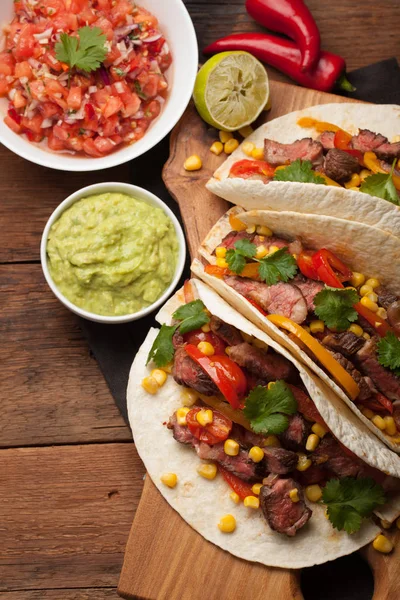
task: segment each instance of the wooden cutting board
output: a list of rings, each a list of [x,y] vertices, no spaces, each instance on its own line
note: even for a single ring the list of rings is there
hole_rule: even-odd
[[[126,599],[161,600],[302,600],[299,579],[299,571],[271,568],[239,559],[203,539],[168,504],[147,476],[142,496],[129,537],[118,590],[119,594]],[[204,185],[227,156],[216,157],[208,150],[217,137],[215,129],[208,127],[199,117],[193,105],[190,105],[171,135],[170,157],[163,170],[163,178],[168,189],[180,207],[191,257],[195,257],[200,242],[228,207],[228,203],[207,191]],[[278,82],[271,81],[272,109],[261,117],[259,124],[290,112],[318,104],[348,102],[345,98]],[[386,556],[379,554],[370,547],[362,551],[373,570],[375,582],[374,600],[400,600],[399,560],[400,550]],[[189,174],[182,165],[187,157],[196,153],[203,158],[203,169]],[[391,535],[400,540],[400,533]]]

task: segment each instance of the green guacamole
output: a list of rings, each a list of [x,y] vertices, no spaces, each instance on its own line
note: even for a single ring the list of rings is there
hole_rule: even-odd
[[[98,315],[119,316],[137,312],[155,302],[167,288],[173,279],[177,263],[179,247],[173,223],[162,209],[151,206],[145,202],[120,193],[106,193],[81,199],[64,212],[51,228],[47,244],[48,266],[52,279],[62,294],[76,306]]]

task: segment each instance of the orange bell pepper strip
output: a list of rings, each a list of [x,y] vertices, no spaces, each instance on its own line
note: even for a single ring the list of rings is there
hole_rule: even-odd
[[[229,269],[222,267],[216,266],[218,265],[207,264],[204,269],[205,273],[212,276],[222,279],[224,276],[229,274]]]
[[[388,172],[384,170],[381,166],[380,161],[377,157],[375,153],[371,152],[366,152],[364,155],[364,163],[367,169],[368,169],[374,173],[380,173],[388,175]],[[397,190],[400,190],[400,177],[393,174],[392,176],[393,182]]]
[[[267,319],[272,323],[278,327],[286,330],[293,334],[309,348],[320,362],[329,372],[340,386],[342,386],[352,400],[356,399],[360,391],[358,384],[349,374],[319,342],[302,327],[286,317],[279,315],[268,315]]]
[[[230,214],[229,219],[229,223],[233,231],[243,231],[247,229],[247,225],[238,219],[238,217],[234,214]]]
[[[343,131],[340,127],[331,123],[327,122],[319,121],[316,119],[309,117],[302,117],[296,122],[300,127],[307,128],[315,128],[319,132],[329,131],[336,132],[340,130]]]

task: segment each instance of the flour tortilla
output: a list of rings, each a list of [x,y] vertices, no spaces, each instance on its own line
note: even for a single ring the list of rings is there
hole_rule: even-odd
[[[249,158],[242,150],[243,143],[219,168],[207,185],[208,189],[231,203],[241,205],[247,210],[257,209],[274,210],[289,210],[296,212],[326,215],[361,222],[378,228],[400,238],[400,208],[392,203],[360,192],[332,186],[291,182],[271,182],[266,185],[262,181],[237,178],[229,178],[230,169],[235,162]],[[316,137],[320,134],[313,128],[304,128],[297,125],[298,118],[310,117],[337,125],[352,134],[356,134],[359,128],[366,128],[386,136],[391,141],[396,134],[400,134],[400,107],[396,105],[377,105],[349,103],[320,105],[287,114],[264,124],[244,141],[254,143],[257,147],[263,147],[265,137],[286,144],[305,137]]]
[[[241,503],[235,506],[229,496],[230,489],[220,476],[210,482],[197,474],[197,468],[201,461],[193,450],[175,441],[172,434],[164,424],[182,403],[180,396],[182,388],[170,377],[157,395],[153,396],[145,392],[141,385],[142,379],[150,373],[152,366],[146,366],[147,355],[159,330],[151,329],[131,368],[127,396],[129,418],[136,446],[150,476],[162,495],[184,520],[207,540],[238,557],[270,566],[286,568],[301,568],[323,563],[354,552],[374,539],[380,529],[370,520],[366,521],[358,533],[351,536],[334,529],[324,515],[324,507],[316,504],[310,504],[314,514],[304,528],[293,538],[289,538],[270,529],[260,511],[249,510]],[[302,380],[312,396],[318,409],[329,426],[349,448],[353,447],[360,451],[357,441],[360,437],[360,424],[349,410],[342,413],[326,400],[326,396],[334,398],[334,394],[321,382],[316,380],[309,370],[299,363],[268,336],[239,314],[202,282],[196,281],[195,285],[199,296],[212,314],[266,343],[288,358],[299,370]],[[172,314],[183,301],[183,292],[179,291],[156,318],[162,322],[170,323]],[[223,534],[217,527],[219,519],[226,514],[233,514],[237,521],[237,530],[232,534]],[[175,489],[169,489],[160,482],[160,477],[167,472],[175,472],[179,478]],[[376,441],[367,429],[371,441],[362,448],[368,459],[371,446],[376,445]],[[383,514],[387,510],[398,515],[393,507],[383,507]]]
[[[354,270],[376,278],[395,293],[400,295],[400,279],[398,275],[398,268],[400,256],[400,239],[364,224],[351,222],[341,219],[282,211],[257,211],[241,212],[241,207],[233,207],[214,226],[202,244],[199,252],[207,262],[215,263],[214,250],[231,230],[228,217],[233,214],[248,225],[266,225],[277,235],[283,235],[293,239],[299,237],[307,247],[318,249],[324,247],[331,250]],[[282,331],[265,318],[251,303],[220,279],[207,275],[202,264],[195,260],[192,266],[192,271],[217,291],[220,295],[257,326],[274,338],[314,371],[351,409],[366,426],[390,448],[400,454],[400,445],[382,432],[368,419],[361,412],[329,375],[324,371]]]

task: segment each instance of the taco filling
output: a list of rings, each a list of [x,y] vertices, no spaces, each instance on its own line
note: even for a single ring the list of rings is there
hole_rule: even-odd
[[[192,449],[203,463],[199,463],[198,473],[211,480],[218,472],[232,489],[231,497],[236,503],[242,499],[249,508],[260,508],[270,528],[291,538],[313,518],[312,503],[325,503],[328,518],[336,529],[352,533],[358,531],[364,518],[370,516],[375,508],[384,502],[384,493],[398,489],[398,480],[371,467],[342,445],[329,430],[309,394],[294,364],[261,341],[240,331],[235,327],[210,314],[200,299],[195,300],[186,285],[186,302],[174,312],[171,325],[163,325],[152,346],[146,362],[154,361],[158,368],[142,382],[144,388],[154,394],[152,379],[157,380],[163,367],[170,372],[176,383],[182,387],[182,406],[171,414],[167,426],[177,443]]]
[[[332,252],[324,248],[313,250],[303,246],[300,240],[286,239],[276,236],[265,226],[244,230],[234,217],[230,220],[236,228],[226,235],[214,252],[216,264],[205,266],[205,272],[222,279],[230,287],[244,297],[270,321],[284,332],[329,374],[379,430],[396,442],[400,429],[400,298],[382,285],[378,280],[353,271]]]

